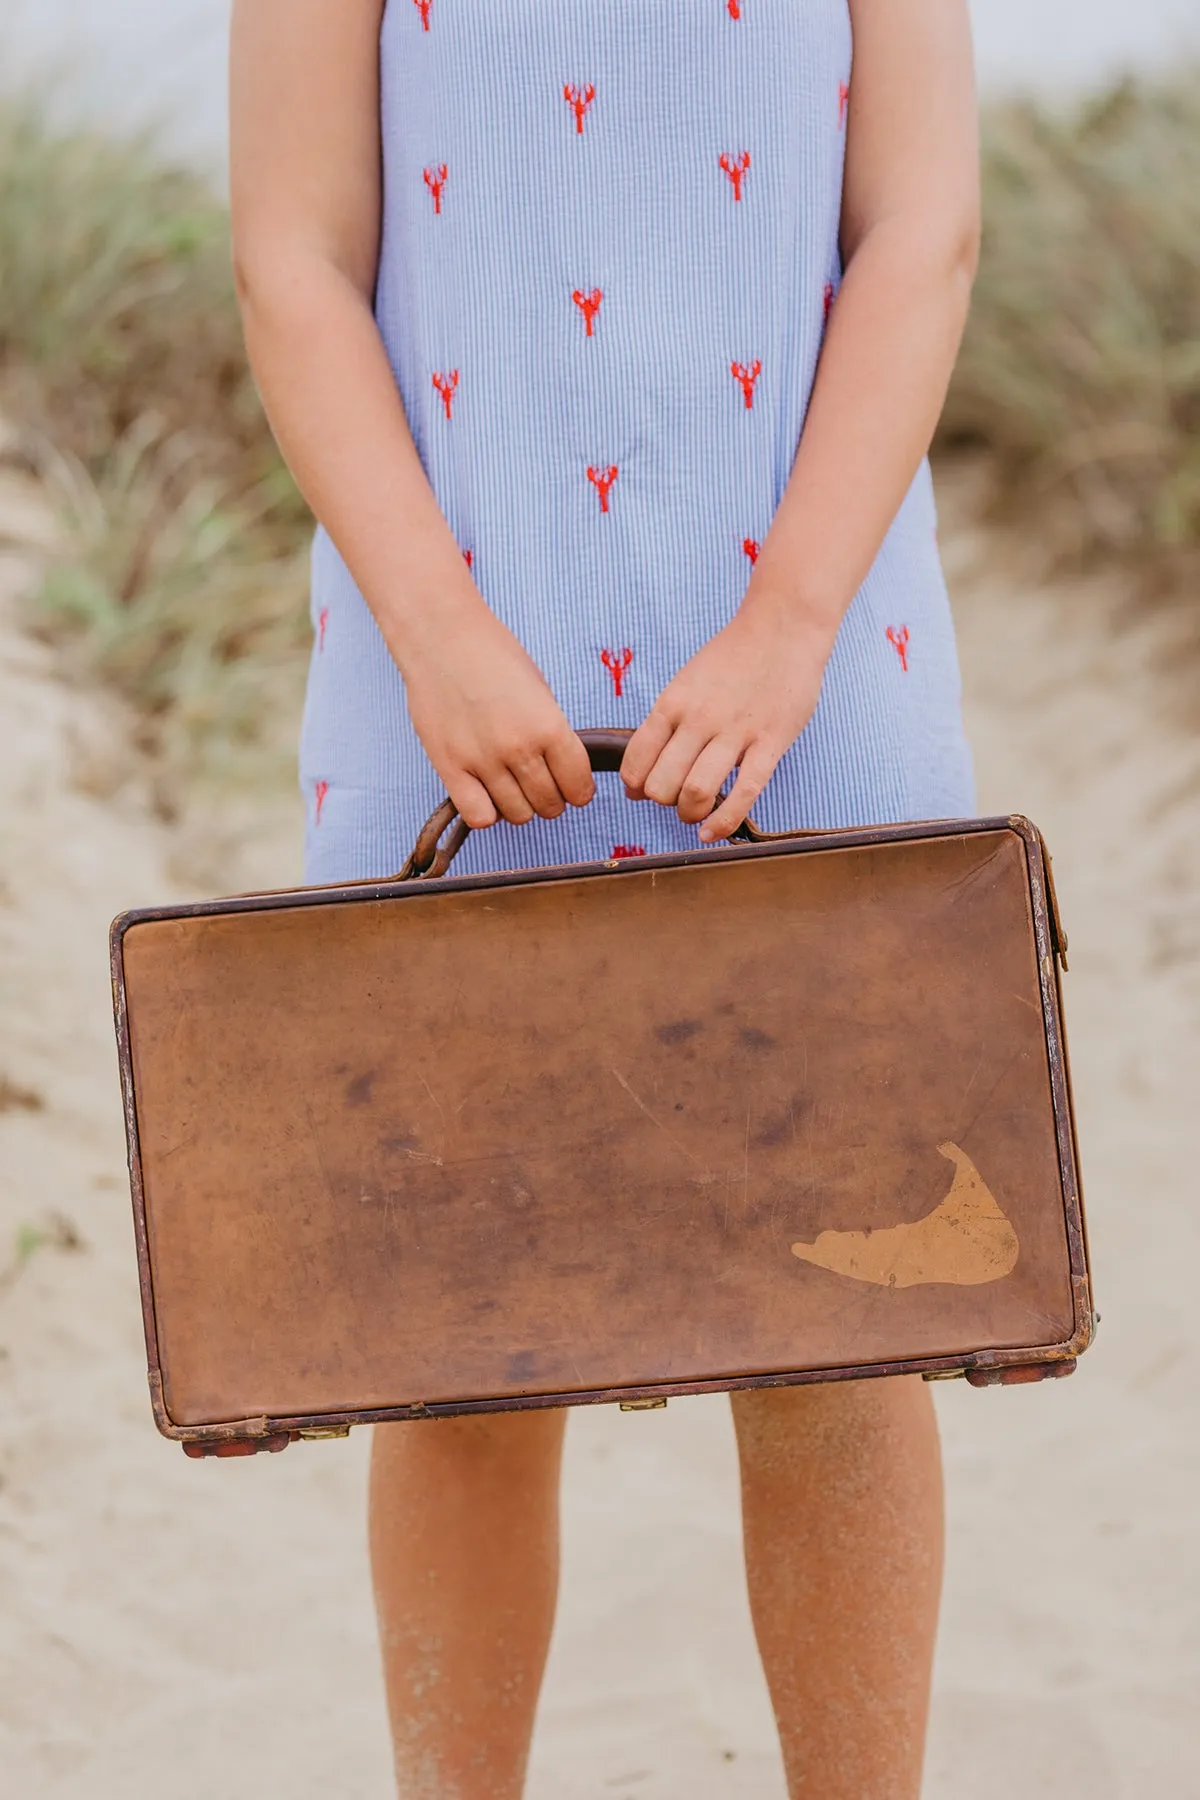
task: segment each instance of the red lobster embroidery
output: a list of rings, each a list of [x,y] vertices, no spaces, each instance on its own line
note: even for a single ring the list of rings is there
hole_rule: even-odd
[[[622,697],[624,676],[633,659],[633,651],[626,646],[618,653],[606,648],[601,650],[600,654],[602,662],[612,677],[616,699]]]
[[[585,294],[580,290],[574,290],[572,294],[573,302],[582,310],[586,323],[586,335],[590,338],[593,334],[593,319],[601,304],[602,292],[598,287]]]
[[[828,323],[835,297],[835,289],[832,282],[827,282],[824,289],[823,303],[825,323]]]
[[[609,512],[608,499],[608,492],[618,473],[617,465],[611,465],[604,472],[588,464],[586,472],[587,477],[597,489],[600,497],[601,511],[605,513]]]
[[[438,165],[425,167],[423,171],[423,178],[434,200],[435,213],[440,213],[440,202],[442,190],[444,186],[448,171],[445,162]]]
[[[760,547],[759,542],[749,537],[743,539],[742,546],[743,550],[750,560],[752,565],[756,562],[759,552]]]
[[[315,823],[319,826],[321,822],[322,810],[329,788],[328,780],[320,780],[315,783],[314,791],[315,797]]]
[[[908,648],[910,636],[908,625],[903,625],[897,630],[891,626],[887,626],[886,635],[898,654],[901,662],[902,671],[908,672]]]
[[[739,0],[727,0],[727,10],[730,17],[736,20],[740,18],[740,11]]]
[[[733,163],[723,151],[719,157],[719,165],[732,181],[735,201],[741,201],[741,177],[750,164],[750,152],[742,149]]]
[[[850,90],[848,84],[840,81],[839,86],[839,127],[843,126],[846,120]]]
[[[761,369],[761,360],[756,359],[749,369],[735,360],[730,366],[730,371],[741,384],[745,399],[746,408],[752,407],[753,388]]]
[[[577,134],[583,134],[583,117],[595,97],[595,89],[593,84],[589,83],[582,91],[576,86],[566,83],[563,90],[564,98],[570,103],[575,114]]]
[[[321,608],[318,617],[318,628],[317,639],[319,652],[323,652],[325,641],[326,631],[329,615],[329,608]]]
[[[429,16],[431,0],[413,0],[420,12],[424,30],[429,31]]]
[[[452,396],[458,384],[459,371],[455,369],[450,371],[448,377],[440,372],[434,372],[432,376],[432,384],[442,397],[447,419],[451,419],[451,402]]]
[[[469,548],[462,552],[464,559],[470,569],[473,565],[473,549]]]
[[[618,844],[613,846],[611,855],[613,860],[618,860],[646,855],[644,847],[639,845],[630,845]]]

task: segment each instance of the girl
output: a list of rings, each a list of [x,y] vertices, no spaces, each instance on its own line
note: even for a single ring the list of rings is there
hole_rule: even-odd
[[[319,522],[312,551],[313,651],[301,747],[310,882],[390,875],[445,791],[472,827],[456,873],[677,849],[723,840],[750,811],[771,830],[969,815],[976,806],[926,457],[967,313],[978,240],[976,119],[966,0],[236,0],[231,50],[234,256],[249,353],[272,428]],[[794,1798],[914,1800],[919,1791],[941,1570],[941,1477],[935,1421],[924,1384],[897,1378],[734,1395],[750,1602]],[[565,1413],[545,1411],[379,1428],[369,1489],[371,1548],[400,1794],[413,1800],[518,1800],[556,1600],[558,1469]],[[633,725],[619,780],[592,776],[577,728]]]

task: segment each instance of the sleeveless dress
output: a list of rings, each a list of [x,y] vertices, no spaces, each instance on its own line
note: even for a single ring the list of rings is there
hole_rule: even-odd
[[[638,725],[672,675],[735,613],[792,468],[828,315],[840,281],[838,238],[853,43],[847,0],[388,0],[381,27],[383,217],[375,312],[424,469],[482,596],[533,656],[573,727]],[[959,670],[927,464],[922,466],[836,639],[815,713],[752,809],[770,830],[972,815],[975,806],[971,758],[961,724]],[[314,883],[385,877],[399,869],[444,790],[407,716],[403,681],[334,541],[321,526],[312,538],[312,655],[300,744],[300,778],[307,804],[305,880]],[[454,873],[536,866],[699,847],[696,829],[654,802],[628,803],[617,775],[598,775],[596,800],[557,819],[472,832]]]

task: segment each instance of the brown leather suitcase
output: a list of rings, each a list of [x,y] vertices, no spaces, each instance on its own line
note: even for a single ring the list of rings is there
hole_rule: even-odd
[[[126,912],[111,928],[114,997],[152,1401],[158,1428],[193,1455],[238,1454],[344,1433],[356,1422],[602,1401],[661,1406],[669,1395],[909,1372],[986,1384],[1070,1372],[1094,1327],[1059,985],[1066,947],[1041,834],[1018,816],[772,836],[746,824],[738,841],[693,852],[476,876],[446,873],[466,830],[444,806],[397,878]],[[596,768],[616,768],[628,733],[584,733]]]

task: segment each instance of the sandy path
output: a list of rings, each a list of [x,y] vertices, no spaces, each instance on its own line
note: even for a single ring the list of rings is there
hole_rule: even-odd
[[[154,1433],[148,1411],[107,987],[105,931],[116,910],[194,889],[284,882],[296,876],[295,813],[289,802],[264,812],[263,841],[217,875],[140,812],[134,793],[98,798],[113,731],[98,707],[53,682],[43,655],[4,623],[0,638],[0,1080],[11,1084],[0,1125],[0,1362],[0,1790],[7,1800],[387,1800],[389,1772],[359,1516],[367,1434],[240,1464],[191,1463]],[[941,1800],[1200,1800],[1193,1711],[1200,1683],[1198,1376],[1190,1271],[1200,1254],[1195,1076],[1200,1020],[1196,748],[1167,724],[1138,639],[1114,643],[1097,589],[1052,595],[980,572],[987,544],[960,526],[947,535],[984,810],[1026,810],[1049,836],[1072,946],[1066,1001],[1103,1328],[1074,1380],[1011,1393],[938,1388],[950,1476],[950,1561],[927,1797]],[[531,1799],[782,1800],[783,1788],[741,1587],[733,1449],[726,1403],[718,1397],[642,1416],[585,1408],[571,1418],[563,1604],[532,1777]],[[18,1235],[50,1233],[16,1272]],[[20,576],[13,559],[0,567],[0,591]]]

